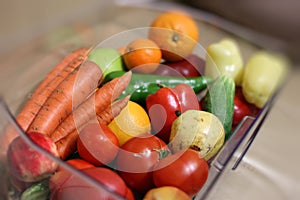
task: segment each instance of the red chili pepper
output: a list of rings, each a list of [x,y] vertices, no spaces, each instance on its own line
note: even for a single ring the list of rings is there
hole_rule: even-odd
[[[156,93],[149,95],[146,99],[146,105],[148,113],[150,118],[153,131],[156,136],[160,137],[164,142],[168,143],[170,135],[171,127],[173,122],[179,115],[187,110],[194,109],[199,111],[199,105],[197,97],[194,91],[189,85],[185,84],[179,84],[173,88],[167,87],[163,87],[159,89]]]

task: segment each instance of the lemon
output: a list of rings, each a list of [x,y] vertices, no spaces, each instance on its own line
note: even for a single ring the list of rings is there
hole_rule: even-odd
[[[113,119],[113,120],[108,126],[115,134],[118,138],[120,145],[122,145],[131,138],[136,137],[142,134],[146,133],[150,133],[151,126],[149,117],[143,107],[136,103],[132,101],[129,101],[126,107],[122,110],[118,116]]]

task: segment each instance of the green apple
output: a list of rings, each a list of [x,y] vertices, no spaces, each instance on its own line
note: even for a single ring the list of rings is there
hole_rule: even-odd
[[[109,73],[113,71],[116,71],[125,70],[125,66],[123,65],[122,56],[116,49],[110,48],[96,48],[91,51],[88,56],[88,60],[95,62],[100,68],[102,70],[103,76],[104,77]]]

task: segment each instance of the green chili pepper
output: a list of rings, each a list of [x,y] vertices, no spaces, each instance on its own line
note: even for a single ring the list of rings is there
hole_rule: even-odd
[[[131,81],[126,89],[122,93],[119,98],[121,98],[127,95],[131,95],[130,100],[138,103],[145,106],[145,100],[148,95],[154,93],[162,86],[171,87],[175,87],[177,84],[182,83],[190,85],[196,94],[207,88],[207,85],[211,83],[212,79],[206,76],[202,76],[189,78],[170,76],[165,76],[148,74],[144,74],[132,73]],[[121,76],[126,72],[122,71],[115,71],[106,75],[105,79],[104,79],[103,83],[110,81],[115,78]]]

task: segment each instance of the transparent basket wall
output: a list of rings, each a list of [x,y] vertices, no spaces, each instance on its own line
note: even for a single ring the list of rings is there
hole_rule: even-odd
[[[228,165],[233,169],[237,168],[237,167],[253,141],[264,121],[272,105],[272,101],[269,102],[256,118],[246,117],[244,119],[235,130],[232,137],[227,142],[223,148],[210,164],[209,178],[206,183],[195,198],[196,199],[208,199],[209,196],[219,178],[225,170]],[[63,161],[53,156],[49,153],[34,144],[18,126],[9,110],[2,100],[0,102],[1,130],[0,143],[2,144],[1,148],[2,152],[4,149],[4,154],[1,154],[0,167],[0,175],[2,178],[2,182],[0,188],[0,199],[18,199],[20,194],[17,192],[16,188],[23,189],[29,186],[29,185],[16,180],[11,174],[7,164],[5,148],[3,144],[7,144],[7,140],[10,136],[4,133],[7,126],[13,126],[23,140],[59,164],[63,168],[79,178],[88,185],[90,185],[89,190],[93,192],[97,191],[102,194],[106,194],[112,199],[122,199],[120,196],[110,191],[98,182],[67,164]],[[73,200],[77,197],[82,200],[83,197],[76,195],[69,198]],[[78,188],[79,190],[83,190],[85,188]]]
[[[225,144],[219,153],[212,161],[210,165],[209,177],[206,183],[195,199],[208,199],[214,190],[215,185],[219,182],[220,177],[225,173],[238,167],[238,165],[254,140],[268,113],[272,106],[275,95],[273,97],[260,112],[256,118],[246,117],[244,119],[234,131],[233,135]],[[21,130],[16,123],[10,108],[5,101],[1,98],[0,105],[0,115],[1,119],[0,128],[0,142],[1,146],[0,175],[2,179],[0,186],[0,199],[19,199],[19,194],[14,187],[25,188],[29,185],[14,180],[7,165],[6,156],[6,148],[7,140],[10,136],[5,131],[7,126],[14,127],[15,131],[29,144],[59,164],[60,166],[88,184],[93,192],[106,194],[111,197],[108,199],[123,199],[115,193],[113,193],[103,185],[67,164],[63,161],[53,156],[31,142]],[[237,40],[241,48],[244,58],[246,59],[254,52],[261,48],[256,45],[250,43],[233,34],[204,21],[198,21],[201,30],[203,30],[201,38],[205,38],[205,35],[209,36],[207,40],[199,39],[204,48],[209,44],[217,41],[225,37],[231,37]],[[116,48],[122,46],[119,40],[104,40],[100,46],[103,47],[114,47]],[[153,19],[159,12],[151,10],[139,10],[136,15],[140,16],[141,14]],[[124,24],[123,28],[128,26],[127,21],[125,21],[133,12],[132,8],[126,8],[129,9],[128,14],[117,23],[122,24],[122,19]],[[139,36],[141,33],[137,32],[137,35],[127,35],[131,37],[127,37],[117,36],[121,38],[127,43],[129,39]],[[20,107],[24,100],[20,100],[16,107]],[[204,51],[201,49],[197,52],[203,56]],[[79,195],[75,195],[72,200],[76,197],[79,199],[84,199]],[[41,68],[40,71],[45,70],[50,70]],[[135,29],[142,31],[143,35],[143,29]],[[25,88],[31,90],[34,88]],[[40,73],[45,75],[45,72]],[[28,91],[22,92],[29,93]],[[14,110],[16,110],[14,105]]]
[[[11,172],[11,169],[8,167],[6,154],[7,152],[7,141],[12,137],[5,131],[8,126],[13,127],[12,131],[16,131],[22,139],[34,149],[45,155],[58,164],[60,168],[72,174],[70,180],[75,182],[80,181],[82,186],[65,193],[68,197],[62,199],[76,199],[80,200],[81,199],[88,198],[87,194],[96,197],[101,197],[101,199],[123,199],[117,194],[112,192],[105,186],[99,182],[76,169],[70,165],[67,164],[62,160],[54,156],[37,145],[29,139],[16,123],[14,118],[10,112],[8,108],[2,100],[0,100],[1,135],[0,136],[1,151],[0,164],[0,176],[2,180],[0,187],[0,199],[20,199],[21,191],[23,191],[32,185],[37,183],[29,183],[23,182],[14,177]],[[49,185],[49,178],[42,181],[45,185]],[[46,191],[45,196],[52,195]]]

